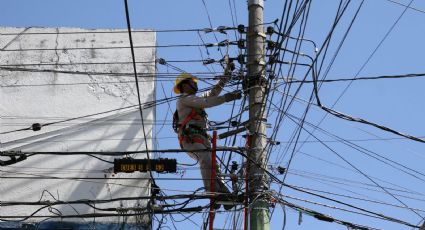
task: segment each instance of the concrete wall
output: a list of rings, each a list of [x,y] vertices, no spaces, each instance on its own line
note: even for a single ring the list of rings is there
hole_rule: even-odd
[[[67,28],[1,28],[0,49],[0,133],[29,127],[34,123],[46,124],[53,122],[59,122],[42,128],[40,131],[18,131],[0,135],[0,150],[43,151],[111,151],[144,150],[145,145],[140,116],[137,106],[137,94],[131,62],[131,55],[129,47],[128,33],[117,30],[91,30]],[[139,177],[149,178],[147,174],[139,173],[114,175],[111,170],[112,165],[86,155],[65,156],[55,155],[35,155],[22,162],[10,166],[0,167],[0,201],[19,201],[58,200],[67,201],[81,199],[106,199],[149,195],[149,184],[147,180],[138,180],[118,179],[124,177]],[[137,65],[137,71],[147,75],[140,78],[140,91],[142,103],[155,100],[155,50],[156,36],[154,32],[133,33],[134,45],[140,47],[135,50]],[[97,213],[102,212],[85,205],[68,205],[54,206],[63,215]],[[41,206],[18,206],[0,207],[0,216],[21,215],[29,215]],[[143,110],[148,148],[152,148],[152,124],[155,119],[155,108],[147,108]],[[123,207],[146,206],[146,201],[135,201],[115,202],[99,205],[95,207]],[[118,217],[96,218],[95,222],[118,222],[123,220]],[[114,110],[114,111],[65,122],[60,122],[67,119]],[[52,210],[43,209],[36,215],[54,215]],[[77,222],[93,221],[93,219],[71,219]],[[113,161],[113,157],[100,156],[104,160]],[[128,222],[136,223],[136,218],[129,218]],[[74,179],[76,178],[102,178],[100,179]],[[134,158],[145,158],[142,154]],[[12,179],[4,177],[26,177]],[[41,219],[29,219],[28,221],[36,221]]]

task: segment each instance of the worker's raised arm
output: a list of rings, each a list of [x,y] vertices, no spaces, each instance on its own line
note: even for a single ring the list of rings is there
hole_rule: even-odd
[[[205,97],[203,96],[199,97],[195,95],[187,95],[179,99],[179,102],[184,106],[195,108],[208,108],[216,106],[224,103],[225,101],[225,97],[223,96],[213,96]]]
[[[213,88],[209,91],[205,92],[200,95],[203,97],[210,97],[217,96],[220,94],[223,89],[225,85],[229,80],[234,69],[235,68],[234,63],[229,63],[224,72],[224,76],[219,80],[217,84],[213,86]]]
[[[218,96],[220,94],[224,87],[227,82],[228,82],[229,78],[227,77],[220,79],[216,85],[214,85],[212,89],[208,91],[201,93],[201,97],[211,97]]]
[[[241,93],[240,91],[236,91],[234,92],[228,93],[221,96],[199,97],[195,95],[188,95],[184,96],[179,99],[179,103],[184,106],[195,108],[208,108],[216,106],[224,103],[229,101],[236,100],[241,98]]]

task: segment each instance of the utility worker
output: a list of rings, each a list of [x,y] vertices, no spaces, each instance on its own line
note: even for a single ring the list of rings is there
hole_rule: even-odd
[[[205,189],[207,192],[211,191],[210,185],[211,173],[211,163],[212,163],[210,138],[206,130],[208,127],[207,115],[204,109],[220,105],[226,102],[236,100],[241,98],[241,91],[236,91],[219,96],[229,77],[224,77],[209,91],[205,92],[198,96],[196,94],[198,90],[197,82],[197,78],[187,73],[183,73],[176,78],[174,89],[174,93],[183,95],[177,101],[174,122],[175,130],[178,134],[180,145],[182,149],[189,151],[188,155],[199,162],[202,177]],[[230,193],[223,181],[219,176],[216,181],[215,192],[228,194]],[[226,67],[225,76],[230,72]],[[218,170],[217,174],[221,173]]]

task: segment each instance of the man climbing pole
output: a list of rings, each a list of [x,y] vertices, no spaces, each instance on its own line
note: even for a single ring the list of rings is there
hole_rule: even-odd
[[[178,134],[179,141],[181,148],[188,151],[188,155],[199,162],[204,186],[207,192],[211,192],[210,184],[212,159],[211,154],[211,147],[210,138],[207,132],[208,124],[207,115],[204,109],[220,105],[226,102],[236,100],[241,98],[241,91],[235,91],[219,96],[223,88],[229,79],[234,66],[232,62],[226,68],[224,76],[210,91],[205,92],[198,96],[196,94],[198,90],[197,83],[199,79],[187,73],[180,74],[176,79],[174,87],[174,93],[183,95],[177,101],[173,122],[174,129]],[[221,193],[225,196],[230,194],[229,190],[224,183],[222,177],[216,178],[215,191]],[[225,207],[227,209],[231,207]]]

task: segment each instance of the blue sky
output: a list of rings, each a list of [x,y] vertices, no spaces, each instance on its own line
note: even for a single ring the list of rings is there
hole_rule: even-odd
[[[354,82],[335,106],[335,110],[381,124],[411,135],[424,136],[423,121],[425,114],[423,99],[425,95],[423,78],[360,81]],[[126,28],[123,1],[111,0],[69,1],[47,0],[41,1],[1,0],[0,26],[30,27]],[[247,24],[247,1],[205,0],[206,9],[202,0],[169,1],[139,1],[129,0],[132,27],[138,29],[188,29],[209,27],[208,13],[213,27]],[[359,188],[365,187],[380,191],[379,188],[363,184],[353,184],[345,180],[352,180],[362,183],[373,184],[370,180],[357,173],[322,144],[314,142],[314,138],[309,138],[294,158],[286,182],[304,187],[347,195],[352,195],[399,205],[398,201],[384,193]],[[327,79],[353,78],[406,7],[387,0],[366,0],[342,48],[330,70]],[[423,25],[425,13],[409,8],[358,76],[360,77],[417,73],[424,73],[423,60],[425,33]],[[347,121],[328,115],[320,127],[342,138],[350,140],[362,147],[423,173],[424,144],[402,139],[372,127]],[[338,142],[325,142],[364,172],[386,186],[393,188],[397,185],[422,194],[405,193],[392,190],[396,193],[423,199],[425,195],[424,176],[419,174],[420,180],[381,163]],[[333,0],[313,0],[304,38],[314,40],[320,47],[333,23],[339,1]],[[302,202],[287,198],[292,202],[349,221],[385,229],[410,229],[404,226]],[[166,60],[188,60],[206,57],[218,59],[222,56],[216,48],[209,49],[193,47],[178,48],[158,48],[157,56]],[[157,33],[157,45],[180,44],[201,44],[201,39],[208,43],[217,42],[212,34],[185,32],[181,33]],[[421,220],[413,212],[373,203],[327,195],[332,197],[416,224]],[[291,120],[285,118],[276,138],[283,143],[270,156],[270,164],[286,166],[291,151],[285,152],[285,144],[297,127]],[[302,224],[298,226],[298,213],[287,208],[287,229],[347,229],[341,225],[325,223],[304,215]],[[351,3],[334,34],[323,69],[327,67],[360,2],[356,0]],[[331,107],[349,82],[324,83],[319,93],[323,104]],[[267,0],[265,4],[265,22],[270,22],[281,16],[285,1]],[[168,138],[174,135],[169,126],[158,132],[158,149],[178,148],[177,140]],[[186,181],[184,185],[177,181],[173,182],[159,182],[160,188],[189,190],[202,186],[200,181]],[[208,111],[211,120],[227,120],[231,103]],[[285,188],[283,194],[333,206],[337,204]],[[202,63],[176,63],[178,67],[188,72],[209,71]],[[314,124],[318,123],[326,113],[313,105],[306,120]],[[282,228],[283,214],[278,207],[272,218],[272,229]],[[288,112],[299,118],[307,105],[297,100]],[[425,202],[399,197],[404,202],[414,208],[425,209]],[[158,118],[170,120],[171,114],[167,113],[167,104],[157,108]],[[312,90],[311,85],[305,85],[298,96],[307,101]],[[177,223],[178,229],[199,228],[188,221]],[[309,43],[303,43],[302,52],[314,56],[314,50]],[[219,41],[226,39],[235,40],[235,35],[231,31],[228,35],[216,34]],[[218,215],[217,228],[226,226],[226,215]],[[425,11],[425,2],[417,0],[410,6]],[[172,81],[163,83],[167,96],[171,96]],[[187,170],[184,177],[200,177],[196,170]],[[317,131],[317,137],[324,141],[332,141],[331,137]],[[304,71],[300,66],[294,73],[295,78],[302,79]],[[173,156],[183,162],[191,162],[189,158],[181,154]],[[238,50],[233,46],[229,53],[231,57],[237,55]],[[164,98],[161,88],[157,88],[157,99]],[[198,224],[203,216],[198,214],[192,218]],[[158,65],[158,72],[164,73],[170,70]],[[278,103],[283,96],[279,94],[272,101]],[[299,141],[305,140],[308,135],[303,131]],[[239,137],[236,145],[243,145],[243,138]],[[403,5],[411,1],[395,0]],[[229,4],[235,3],[235,9],[231,10]],[[216,65],[214,69],[220,73],[221,68]],[[278,186],[274,184],[271,189],[278,190]],[[307,58],[299,62],[308,62]],[[268,121],[274,124],[274,118]]]

